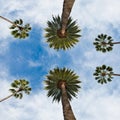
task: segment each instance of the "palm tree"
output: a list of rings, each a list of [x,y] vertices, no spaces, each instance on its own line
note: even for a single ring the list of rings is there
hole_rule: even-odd
[[[111,82],[114,75],[115,76],[120,76],[120,74],[115,74],[113,71],[112,67],[104,65],[96,67],[96,69],[93,75],[95,76],[95,78],[98,82],[99,83],[103,84],[109,82]]]
[[[23,20],[22,19],[16,20],[13,22],[10,20],[2,16],[0,16],[0,18],[12,24],[10,28],[11,30],[12,28],[11,34],[16,38],[22,39],[23,37],[23,39],[29,36],[29,32],[31,29],[30,24],[27,24],[23,25]]]
[[[63,35],[63,38],[66,34],[66,30],[68,21],[72,8],[75,1],[76,0],[64,0],[62,14],[62,21],[61,30],[60,31],[62,37]]]
[[[79,91],[77,90],[81,87],[78,84],[82,82],[78,80],[79,77],[71,70],[64,68],[63,69],[57,68],[53,69],[55,70],[50,70],[49,75],[47,75],[47,79],[45,80],[45,84],[46,84],[45,88],[48,92],[47,96],[49,97],[53,97],[53,101],[57,101],[60,102],[60,101],[62,102],[63,110],[64,120],[76,120],[76,119],[73,112],[69,101],[73,100],[72,99],[72,97],[76,97],[76,93]]]
[[[21,80],[15,80],[13,81],[15,82],[11,83],[11,87],[13,88],[9,89],[10,91],[11,93],[12,91],[12,94],[0,100],[0,102],[1,102],[8,99],[9,98],[13,96],[16,98],[22,99],[23,95],[23,92],[27,93],[25,94],[30,94],[31,88],[29,86],[29,82],[23,79],[19,79]]]
[[[65,50],[72,47],[79,41],[78,38],[82,35],[78,34],[80,31],[80,30],[77,24],[76,25],[76,21],[73,21],[71,17],[70,16],[71,11],[75,0],[64,0],[63,7],[62,15],[61,17],[57,16],[53,17],[55,16],[51,17],[54,19],[52,21],[48,21],[47,23],[48,27],[44,30],[47,32],[45,36],[47,38],[47,42],[48,42],[50,47],[52,47],[57,50],[61,49]]]
[[[118,44],[120,44],[120,42],[113,42],[113,38],[112,37],[105,34],[100,34],[100,36],[99,34],[97,38],[95,38],[95,42],[92,44],[94,44],[97,51],[102,51],[104,53],[108,51],[111,51],[113,49],[113,45]]]

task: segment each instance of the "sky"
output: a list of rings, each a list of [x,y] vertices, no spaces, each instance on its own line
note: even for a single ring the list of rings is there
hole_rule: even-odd
[[[98,84],[94,78],[93,73],[96,67],[105,64],[110,66],[113,68],[114,72],[119,74],[120,68],[119,63],[120,57],[119,45],[115,45],[112,51],[108,53],[102,53],[96,51],[93,45],[94,40],[98,34],[104,33],[109,35],[113,37],[114,41],[120,41],[120,21],[120,0],[76,0],[73,7],[71,14],[72,18],[77,21],[77,23],[81,30],[80,34],[82,35],[77,44],[73,48],[66,51],[61,50],[57,51],[48,47],[50,46],[46,43],[45,34],[45,30],[44,30],[47,26],[47,21],[52,19],[52,15],[61,15],[62,9],[63,0],[55,0],[53,3],[52,0],[34,0],[25,0],[22,3],[21,0],[0,0],[0,16],[3,16],[13,21],[17,19],[22,18],[25,23],[30,23],[32,29],[29,37],[24,40],[15,39],[11,36],[9,28],[10,24],[0,18],[0,99],[5,97],[10,94],[9,90],[11,82],[17,79],[25,79],[30,81],[30,86],[32,87],[32,91],[30,95],[24,95],[23,100],[15,99],[14,97],[0,103],[0,120],[55,120],[63,120],[62,106],[56,102],[52,104],[52,99],[47,97],[47,93],[44,89],[44,81],[48,72],[56,67],[64,68],[65,67],[71,69],[78,75],[80,80],[82,81],[80,90],[77,97],[72,100],[71,105],[77,120],[120,120],[120,113],[119,115],[120,108],[120,89],[119,85],[120,77],[114,77],[111,83],[103,85]]]

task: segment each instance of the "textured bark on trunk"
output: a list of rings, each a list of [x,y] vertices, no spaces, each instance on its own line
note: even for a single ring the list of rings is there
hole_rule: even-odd
[[[62,102],[63,110],[64,120],[76,120],[76,119],[72,110],[70,103],[68,99],[66,90],[65,85],[65,83],[63,83],[61,84],[62,98]]]
[[[66,28],[70,14],[75,0],[64,0],[63,7],[62,16],[62,20],[61,33],[64,37],[65,35]]]

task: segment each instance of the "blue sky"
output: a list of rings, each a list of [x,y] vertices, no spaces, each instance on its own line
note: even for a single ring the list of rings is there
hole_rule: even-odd
[[[114,41],[119,41],[120,35],[119,36],[120,30],[120,22],[119,24],[120,19],[119,15],[120,15],[120,0],[100,0],[102,1],[94,0],[76,0],[71,14],[72,18],[76,20],[81,29],[80,33],[82,36],[79,43],[73,48],[69,50],[65,51],[61,50],[57,51],[49,47],[44,38],[45,33],[44,29],[46,26],[47,20],[51,20],[52,15],[56,15],[61,14],[63,1],[61,0],[57,0],[52,3],[50,0],[43,0],[45,1],[37,0],[35,2],[32,0],[24,0],[21,5],[21,0],[0,0],[0,15],[13,20],[21,18],[23,19],[25,23],[30,23],[32,27],[29,38],[24,40],[14,39],[10,34],[9,28],[10,24],[0,19],[0,32],[1,30],[0,39],[0,99],[10,94],[8,90],[12,81],[16,79],[24,78],[30,81],[30,84],[33,90],[30,96],[24,96],[22,100],[18,100],[14,98],[12,98],[4,102],[0,103],[0,120],[34,120],[63,120],[62,109],[61,104],[53,103],[51,98],[47,98],[46,93],[43,82],[50,69],[57,67],[65,67],[69,68],[73,70],[79,75],[82,82],[81,86],[82,88],[78,94],[78,98],[73,99],[71,104],[77,120],[119,120],[120,116],[119,112],[120,110],[120,96],[119,77],[114,77],[113,81],[105,85],[101,85],[96,82],[92,74],[97,66],[104,64],[110,65],[113,69],[115,73],[120,73],[120,68],[119,64],[120,58],[119,45],[114,46],[113,51],[104,54],[96,51],[93,45],[93,42],[96,36],[101,33],[105,33],[112,36],[114,39]]]

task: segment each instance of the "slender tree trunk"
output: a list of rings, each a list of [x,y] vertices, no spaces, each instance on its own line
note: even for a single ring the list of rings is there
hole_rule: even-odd
[[[14,22],[13,22],[10,20],[2,16],[0,16],[0,18],[14,25],[15,25]]]
[[[70,103],[68,99],[66,90],[64,81],[61,85],[62,97],[62,102],[63,110],[64,120],[76,120],[76,119],[72,110]]]
[[[120,44],[120,42],[114,42],[111,44]]]
[[[12,94],[0,100],[0,102],[1,102],[5,100],[6,100],[14,95],[15,94]]]
[[[16,92],[0,100],[0,102],[1,102],[8,99],[13,96],[17,93],[21,91],[22,91],[22,89],[18,89]]]
[[[109,45],[110,43],[103,42],[102,44],[105,45]],[[112,44],[120,44],[120,42],[112,42]]]
[[[120,76],[120,74],[113,74],[115,73],[111,74],[115,76]]]
[[[62,16],[62,20],[61,33],[64,37],[65,36],[66,28],[70,14],[75,0],[64,0],[63,7]]]
[[[2,16],[0,16],[0,18],[6,21],[19,28],[20,29],[22,29],[22,27],[16,24],[10,20]]]

